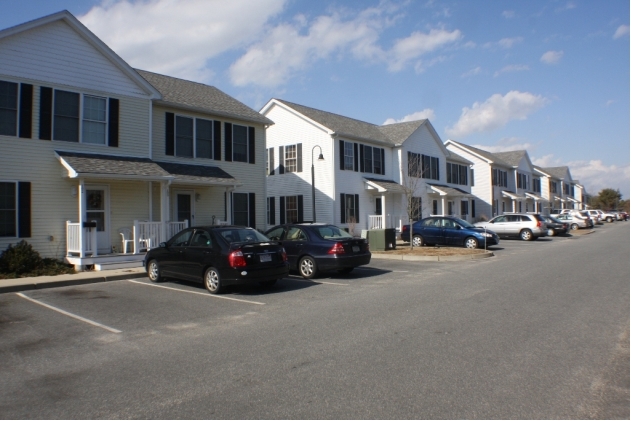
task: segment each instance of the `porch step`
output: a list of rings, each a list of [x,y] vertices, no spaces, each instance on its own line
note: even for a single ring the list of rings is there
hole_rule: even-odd
[[[134,261],[126,261],[112,262],[94,263],[94,270],[97,271],[117,269],[132,268],[137,268],[143,266],[143,260],[136,260]]]

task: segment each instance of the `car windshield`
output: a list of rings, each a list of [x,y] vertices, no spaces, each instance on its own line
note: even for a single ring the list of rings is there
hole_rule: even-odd
[[[464,220],[458,218],[454,218],[454,221],[458,224],[462,226],[464,228],[476,228],[475,226]]]
[[[319,236],[325,239],[338,238],[353,238],[350,234],[340,228],[336,226],[331,225],[321,226],[314,227]]]
[[[231,227],[233,228],[218,229],[217,232],[230,243],[249,243],[270,242],[269,238],[257,231],[253,229],[247,228],[239,228]]]

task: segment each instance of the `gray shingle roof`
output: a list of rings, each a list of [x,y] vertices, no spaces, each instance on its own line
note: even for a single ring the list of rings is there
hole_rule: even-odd
[[[191,108],[224,117],[239,119],[252,122],[264,124],[273,124],[273,122],[256,111],[216,88],[212,86],[136,69],[136,71],[156,89],[161,93],[163,102],[175,106]]]
[[[558,167],[550,167],[542,168],[543,171],[555,177],[560,179],[564,179],[569,172],[569,168],[566,166],[562,166]]]
[[[175,181],[203,183],[211,185],[224,184],[229,185],[240,184],[236,179],[219,167],[161,162],[156,162],[146,158],[140,158],[93,154],[89,154],[60,151],[55,151],[58,156],[76,172],[82,176],[91,176],[95,178],[106,176],[122,179],[128,178],[145,178],[154,180],[171,179]]]
[[[465,196],[469,197],[473,195],[472,194],[461,189],[444,185],[435,184],[427,183],[428,185],[429,186],[439,190],[446,193],[449,196]]]
[[[359,120],[305,106],[297,104],[284,100],[276,99],[277,101],[286,105],[334,132],[340,137],[348,137],[353,139],[383,142],[395,145],[400,145],[419,127],[427,120],[421,120],[380,126]]]
[[[379,179],[364,177],[364,179],[373,183],[384,189],[389,192],[402,193],[406,192],[402,185],[392,180],[387,180]]]
[[[455,144],[459,145],[477,154],[494,163],[507,167],[512,167],[512,165],[505,161],[495,154],[486,151],[469,145],[451,140]]]
[[[515,150],[517,151],[497,152],[492,154],[499,158],[503,161],[513,166],[518,166],[521,160],[527,153],[525,150]]]

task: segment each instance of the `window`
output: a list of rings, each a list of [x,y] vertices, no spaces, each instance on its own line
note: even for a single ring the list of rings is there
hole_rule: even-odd
[[[297,149],[296,145],[287,145],[285,148],[285,172],[297,172]]]
[[[235,125],[233,127],[233,136],[232,140],[233,156],[233,160],[239,162],[249,162],[248,149],[248,128],[245,126]]]
[[[79,142],[79,127],[80,95],[76,93],[58,90],[55,90],[54,94],[53,131],[53,140],[67,141],[72,142]]]
[[[451,163],[447,163],[447,182],[453,184],[468,185],[468,167],[464,165],[453,164]]]
[[[422,219],[422,198],[420,197],[411,197],[411,207],[412,205],[411,212],[412,220],[417,221],[421,219]]]
[[[528,189],[529,184],[528,175],[520,173],[517,173],[517,188],[524,189]]]
[[[506,187],[508,186],[507,179],[507,173],[508,172],[497,169],[493,169],[492,172],[492,182],[494,186]]]
[[[369,146],[363,146],[363,156],[364,162],[363,166],[364,170],[363,171],[367,173],[373,173],[373,148]]]
[[[106,142],[106,107],[107,99],[99,97],[84,95],[82,131],[84,143],[100,144],[104,145]]]
[[[534,180],[533,178],[533,191],[536,192],[540,193],[541,191],[541,181],[539,178],[535,178]]]
[[[373,172],[376,174],[385,174],[384,170],[384,166],[382,160],[382,153],[383,149],[381,148],[373,148]]]
[[[17,237],[17,218],[18,214],[17,209],[17,192],[16,183],[12,182],[0,182],[0,237]]]
[[[438,213],[438,202],[437,200],[433,200],[432,207],[432,213],[433,215],[437,215]]]
[[[213,123],[211,120],[201,119],[196,119],[195,124],[195,156],[199,158],[204,158],[213,159]]]
[[[570,187],[569,184],[565,183],[563,183],[563,194],[565,195],[569,195],[570,191]]]
[[[187,230],[180,233],[170,241],[170,246],[187,246],[192,235],[193,231],[191,228]]]
[[[422,174],[422,178],[428,179],[439,180],[439,160],[438,158],[425,155],[421,155],[421,161],[422,167],[421,172]]]
[[[194,119],[180,116],[176,116],[175,137],[175,156],[184,157],[194,157],[193,146],[194,131],[193,127]]]
[[[408,152],[408,176],[413,177],[420,178],[421,174],[420,170],[421,168],[421,155],[413,152]]]
[[[298,196],[285,196],[285,221],[291,223],[300,222],[298,216]]]
[[[17,135],[18,103],[18,84],[4,81],[0,81],[0,135],[15,136]]]
[[[551,193],[557,193],[557,182],[550,181],[549,184],[549,188]]]
[[[249,197],[248,193],[233,193],[233,223],[236,225],[249,226]]]
[[[347,142],[343,142],[344,150],[344,165],[343,169],[346,170],[354,170],[354,152],[353,143]]]
[[[340,195],[341,223],[359,223],[359,195],[355,194],[347,194],[341,193]]]
[[[364,145],[360,145],[360,171],[367,173],[381,174],[385,174],[384,169],[384,164],[383,159],[384,153],[384,149],[382,148],[373,147]]]

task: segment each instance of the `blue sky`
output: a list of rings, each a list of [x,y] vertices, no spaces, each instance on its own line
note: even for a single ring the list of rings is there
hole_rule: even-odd
[[[625,199],[629,199],[630,117],[629,1],[535,0],[498,1],[484,0],[319,1],[299,0],[1,0],[0,25],[3,29],[65,9],[71,12],[133,67],[211,84],[258,110],[272,97],[279,98],[377,124],[428,117],[444,142],[447,138],[493,151],[527,149],[534,163],[543,167],[569,165],[572,176],[584,184],[591,195],[607,187],[619,189]]]

